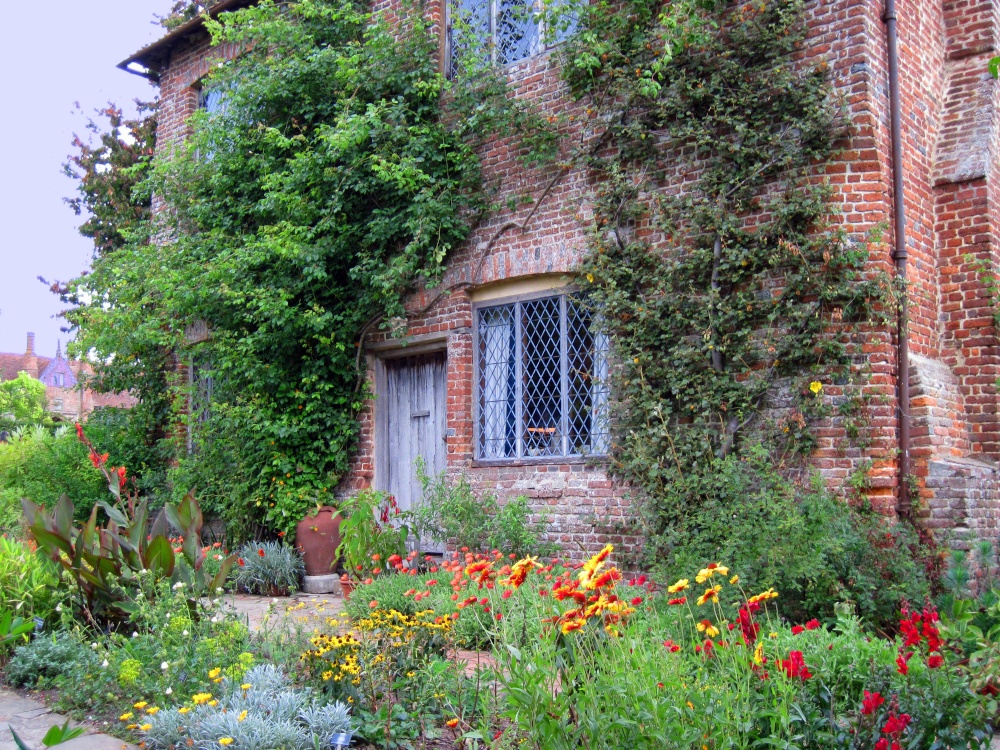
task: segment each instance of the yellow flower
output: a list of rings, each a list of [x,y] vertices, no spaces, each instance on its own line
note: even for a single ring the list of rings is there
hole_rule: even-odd
[[[244,683],[242,684],[241,684],[240,688],[245,691],[251,689],[252,685],[249,683]]]
[[[815,395],[819,394],[823,387],[823,383],[816,381],[812,381],[809,386],[809,390]]]
[[[720,631],[709,620],[705,619],[697,623],[697,630],[706,634],[710,638],[716,637]]]
[[[148,704],[148,703],[144,701],[140,701],[140,702],[135,703],[133,707],[137,709],[141,709],[145,708]]]
[[[223,746],[228,746],[234,742],[233,738],[229,737],[223,737],[218,739],[218,743]]]
[[[778,633],[774,631],[773,631],[769,633],[769,638],[774,639],[776,639],[778,637]]]
[[[186,714],[187,713],[191,710],[190,707],[185,706],[178,709],[178,713],[182,714]]]
[[[697,603],[700,606],[710,601],[718,602],[718,593],[721,589],[721,585],[716,585],[716,586],[707,588],[703,594],[698,598]]]
[[[696,582],[700,584],[703,583],[714,575],[728,576],[728,568],[718,563],[710,563],[706,568],[701,570],[696,577]]]
[[[754,663],[758,665],[763,665],[763,641],[758,641],[754,651],[753,658]]]
[[[126,727],[127,730],[133,730],[137,728],[138,728],[138,724],[132,723],[133,724],[128,724]]]
[[[242,722],[247,718],[248,712],[247,710],[243,710],[239,715],[237,719],[240,722]]]
[[[152,725],[148,723],[147,723],[140,726],[139,729],[145,732],[149,731],[152,727]]]
[[[208,674],[209,678],[214,679],[218,677],[221,673],[221,668],[216,668],[210,670]]]
[[[668,587],[667,591],[670,593],[677,593],[681,591],[686,590],[689,586],[689,579],[680,579],[674,584]]]
[[[208,707],[209,706],[214,707],[218,704],[218,700],[211,700],[207,702]]]
[[[457,718],[452,718],[446,722],[446,725],[451,728],[453,728],[459,724],[459,719]]]
[[[154,706],[146,710],[147,715],[154,715],[160,710],[159,708]]]
[[[761,602],[765,602],[771,599],[778,597],[778,593],[772,588],[767,589],[769,590],[760,593],[749,598],[748,602],[752,604]]]
[[[734,585],[738,583],[740,579],[738,575],[734,575],[730,580],[729,582]]]
[[[203,704],[211,700],[212,696],[210,693],[197,693],[192,696],[193,702],[197,705]]]
[[[126,721],[134,717],[132,712],[127,712],[123,714],[119,717],[120,722],[121,721]]]

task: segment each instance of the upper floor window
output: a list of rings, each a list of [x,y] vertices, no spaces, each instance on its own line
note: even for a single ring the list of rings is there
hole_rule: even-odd
[[[226,93],[217,88],[210,89],[200,88],[199,94],[198,107],[212,114],[226,111]]]
[[[518,62],[542,51],[546,46],[563,41],[572,31],[572,27],[564,31],[550,30],[548,34],[538,13],[537,0],[449,0],[448,43],[449,74],[452,78],[458,73],[462,57],[470,53],[484,55],[495,64],[502,66]]]
[[[59,387],[65,387],[65,375],[62,373],[54,373],[53,378],[53,382],[54,386]]]
[[[607,335],[592,331],[591,311],[576,294],[560,294],[479,307],[476,312],[476,458],[484,460],[579,456],[609,452],[607,349]]]

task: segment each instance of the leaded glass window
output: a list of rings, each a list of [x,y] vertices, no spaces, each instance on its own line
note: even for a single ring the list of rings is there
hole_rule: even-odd
[[[591,310],[577,294],[562,294],[478,308],[476,318],[477,342],[476,396],[478,408],[476,450],[477,459],[492,460],[576,456],[608,453],[607,335],[593,331]]]

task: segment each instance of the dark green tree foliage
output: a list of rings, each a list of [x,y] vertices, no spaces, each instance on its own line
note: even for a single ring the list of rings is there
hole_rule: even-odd
[[[157,226],[157,244],[138,241],[95,265],[94,274],[77,282],[77,291],[98,289],[111,306],[90,304],[76,314],[84,344],[129,362],[121,353],[155,345],[195,360],[212,382],[211,403],[186,418],[193,435],[171,480],[179,492],[196,485],[207,508],[225,511],[239,536],[263,526],[288,531],[343,476],[358,431],[357,412],[366,396],[358,356],[359,333],[377,320],[399,319],[404,292],[437,281],[447,254],[465,239],[475,221],[487,208],[475,146],[485,134],[535,133],[533,119],[508,97],[497,72],[482,68],[454,90],[438,70],[437,36],[414,7],[405,29],[393,29],[349,1],[306,0],[288,6],[266,2],[207,23],[217,42],[233,42],[247,50],[237,61],[218,68],[207,85],[223,92],[223,107],[194,116],[194,136],[158,168],[153,185],[168,207]],[[212,335],[197,345],[189,344],[184,329],[194,321],[205,321]],[[176,394],[175,412],[183,416],[190,395],[179,382],[159,392]],[[139,372],[122,375],[145,388]]]

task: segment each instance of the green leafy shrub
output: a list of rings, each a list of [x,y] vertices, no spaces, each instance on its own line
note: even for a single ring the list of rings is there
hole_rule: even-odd
[[[240,547],[237,553],[238,562],[234,570],[234,582],[239,589],[249,593],[267,595],[285,595],[298,589],[302,577],[305,573],[304,563],[300,554],[292,547],[276,542],[249,542]]]
[[[166,474],[171,450],[171,443],[160,433],[156,416],[144,404],[129,408],[104,407],[95,410],[88,417],[84,427],[85,432],[95,445],[99,445],[109,453],[108,464],[128,467],[138,492],[148,499],[152,508],[160,508],[167,498]],[[203,486],[194,483],[181,485],[185,487]],[[204,511],[211,515],[211,509],[204,507]]]
[[[35,687],[42,679],[50,682],[58,677],[83,673],[94,667],[99,663],[93,650],[86,647],[69,632],[49,633],[40,634],[29,643],[16,649],[3,674],[7,682],[16,687]]]
[[[22,522],[21,499],[25,498],[50,509],[63,494],[76,499],[82,513],[107,496],[107,484],[100,472],[88,459],[88,449],[79,441],[71,428],[61,427],[54,432],[40,427],[17,429],[6,442],[0,442],[0,533],[16,530]]]
[[[341,502],[340,511],[344,515],[340,527],[341,540],[336,553],[348,575],[359,579],[383,567],[388,559],[405,553],[409,527],[405,522],[407,515],[401,512],[393,496],[373,489],[365,489]]]
[[[781,591],[780,611],[794,621],[816,617],[833,620],[835,604],[848,601],[871,627],[892,628],[901,601],[922,602],[931,589],[922,560],[931,554],[908,524],[893,523],[872,512],[851,508],[828,493],[818,479],[810,486],[797,485],[774,469],[766,452],[760,447],[718,460],[711,473],[686,476],[669,491],[644,503],[644,520],[649,542],[647,554],[660,579],[671,579],[709,559],[724,559],[740,571],[748,586],[760,588],[774,587]],[[677,492],[695,494],[702,498],[698,513],[687,513],[671,502]]]
[[[520,496],[501,503],[494,492],[475,493],[464,475],[452,481],[443,473],[435,477],[427,475],[422,461],[418,459],[417,475],[422,487],[422,500],[411,512],[415,528],[423,543],[436,542],[479,552],[499,551],[519,557],[527,554],[548,555],[555,551],[555,545],[541,542],[540,537],[544,530],[544,522],[533,522],[531,509],[526,497]]]
[[[0,611],[8,609],[27,620],[36,617],[51,621],[57,606],[66,599],[67,593],[60,585],[56,566],[49,560],[36,552],[28,543],[0,535]]]

